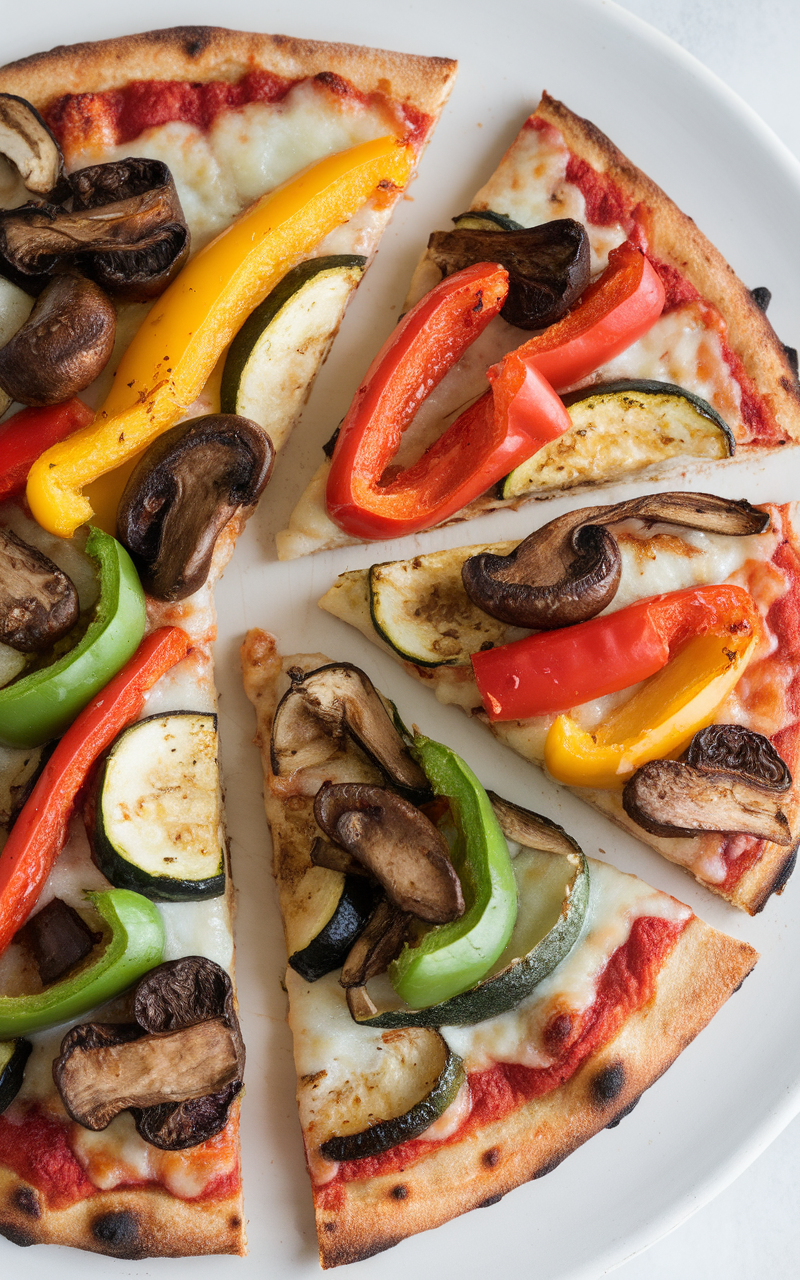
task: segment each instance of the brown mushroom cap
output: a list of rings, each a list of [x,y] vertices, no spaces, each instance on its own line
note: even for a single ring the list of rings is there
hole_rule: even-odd
[[[444,923],[458,918],[464,912],[464,901],[459,880],[450,860],[448,842],[429,819],[411,803],[387,789],[360,783],[326,784],[320,788],[314,803],[315,817],[322,830],[365,865],[381,884],[391,902],[401,909],[431,923]]]
[[[399,953],[409,933],[414,916],[384,898],[375,908],[365,928],[351,949],[341,970],[340,985],[345,988],[362,987],[372,978],[386,971],[390,963]]]
[[[116,330],[116,312],[112,303],[95,283],[80,276],[65,274],[52,279],[39,297],[27,321],[0,351],[0,386],[15,400],[27,405],[43,406],[61,403],[85,388],[99,375],[112,355]]]
[[[9,529],[0,526],[0,641],[21,652],[40,652],[47,649],[74,626],[80,616],[78,594],[70,578],[40,551],[25,542]]]
[[[117,536],[133,557],[146,591],[157,600],[176,601],[193,594],[206,580],[219,534],[237,510],[254,506],[270,477],[275,454],[268,436],[256,424],[241,416],[216,414],[184,422],[162,434],[140,459],[124,490],[117,516]]]
[[[729,500],[708,494],[677,492],[643,496],[616,504],[579,509],[561,516],[534,532],[506,557],[483,552],[464,561],[461,577],[468,596],[480,609],[509,624],[539,630],[569,626],[595,616],[612,601],[619,585],[621,562],[617,542],[605,526],[635,517],[647,523],[668,523],[712,533],[740,536],[763,532],[769,526],[769,515],[744,501]]]
[[[686,758],[688,764],[705,772],[722,772],[748,780],[754,785],[777,792],[787,792],[792,784],[792,777],[788,767],[769,739],[743,726],[735,724],[715,724],[696,732],[688,748]]]
[[[63,158],[58,142],[36,109],[24,99],[12,94],[0,93],[0,152],[15,166],[27,190],[45,196],[57,187],[63,172]]]

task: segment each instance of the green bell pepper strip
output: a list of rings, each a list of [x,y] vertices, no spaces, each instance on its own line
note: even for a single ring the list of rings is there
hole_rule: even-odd
[[[85,550],[97,565],[100,593],[91,622],[80,641],[55,662],[21,677],[0,690],[0,743],[13,747],[32,748],[62,734],[92,697],[99,692],[134,653],[144,634],[146,619],[145,597],[130,555],[116,539],[97,528],[91,528]]]
[[[157,907],[143,896],[128,890],[116,889],[104,892],[88,892],[86,896],[111,932],[111,939],[97,960],[36,994],[0,998],[0,1039],[16,1037],[77,1018],[125,991],[162,961],[165,941],[164,925]]]
[[[517,911],[517,889],[508,847],[486,792],[464,761],[447,747],[417,734],[412,751],[430,781],[436,794],[448,797],[458,831],[464,856],[454,855],[467,907],[460,919],[430,929],[416,946],[406,945],[390,967],[389,976],[395,991],[414,1008],[426,1008],[469,989],[485,976],[503,952],[513,930]]]

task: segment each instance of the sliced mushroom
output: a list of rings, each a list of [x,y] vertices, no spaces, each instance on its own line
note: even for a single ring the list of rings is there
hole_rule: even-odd
[[[793,843],[787,818],[781,808],[781,797],[791,785],[791,777],[784,762],[767,739],[739,725],[715,725],[694,736],[685,761],[655,760],[641,767],[627,782],[622,796],[624,811],[642,828],[653,834],[670,837],[691,837],[703,832],[750,834],[784,846]]]
[[[31,104],[23,98],[3,92],[0,96],[0,151],[16,168],[26,188],[30,191],[44,196],[53,191],[58,185],[63,172],[63,158],[58,142],[40,115]]]
[[[541,815],[506,800],[493,791],[486,791],[505,838],[528,848],[570,856],[577,852],[581,853],[580,846],[566,832],[560,825]]]
[[[74,626],[78,619],[80,610],[78,594],[70,578],[37,549],[26,543],[8,528],[0,526],[0,641],[21,652],[40,652],[45,650]]]
[[[130,301],[147,301],[160,294],[184,262],[189,250],[189,234],[169,170],[162,162],[136,159],[88,168],[70,176],[74,207],[71,212],[51,204],[30,204],[0,213],[0,256],[3,273],[30,292],[39,292],[52,270],[74,263],[112,294]]]
[[[430,923],[443,923],[458,918],[464,912],[464,901],[459,880],[450,860],[447,840],[419,809],[391,791],[366,784],[325,784],[320,788],[314,803],[315,818],[323,831],[361,861],[382,885],[390,901],[402,910]]]
[[[239,508],[253,508],[268,481],[275,456],[269,437],[253,422],[239,416],[216,414],[184,422],[161,435],[147,450],[128,480],[117,514],[117,536],[131,553],[146,591],[157,600],[178,601],[197,591],[207,578],[218,536]]]
[[[40,296],[26,322],[0,351],[0,385],[12,399],[27,405],[42,406],[61,403],[85,388],[99,375],[112,355],[116,330],[116,312],[112,303],[95,283],[78,275],[66,274],[52,278]]]
[[[91,952],[102,936],[90,928],[76,910],[61,899],[56,897],[29,919],[23,927],[15,936],[15,941],[19,941],[31,949],[42,984],[46,986],[64,976]]]
[[[375,908],[364,930],[349,952],[341,971],[340,985],[345,988],[363,987],[370,979],[386,971],[390,963],[399,953],[410,931],[413,920],[412,914],[402,910],[384,898]]]
[[[416,793],[428,793],[430,789],[426,775],[413,759],[374,686],[363,671],[350,663],[328,664],[309,672],[291,671],[292,686],[279,703],[274,718],[271,743],[271,763],[275,776],[289,775],[300,769],[318,766],[336,750],[336,742],[347,736],[353,739],[394,785]]]
[[[555,519],[531,535],[506,557],[483,552],[466,560],[461,571],[465,590],[474,603],[491,615],[509,624],[540,630],[564,627],[594,617],[612,601],[619,585],[621,562],[617,541],[605,526],[635,517],[647,523],[668,523],[712,533],[740,536],[763,532],[769,526],[769,515],[747,503],[704,494],[673,492],[643,496],[616,504],[578,509]]]
[[[231,1104],[240,1090],[244,1064],[244,1051],[234,1007],[231,983],[223,969],[203,957],[188,957],[159,966],[139,982],[134,999],[135,1025],[82,1024],[66,1034],[53,1068],[54,1079],[68,1114],[87,1129],[102,1130],[119,1111],[130,1108],[140,1135],[157,1147],[175,1150],[197,1145],[221,1130],[226,1122]]]
[[[524,329],[539,329],[550,325],[566,313],[589,283],[590,269],[589,241],[585,228],[577,221],[570,219],[555,219],[534,227],[517,230],[484,229],[459,227],[452,231],[432,233],[428,245],[428,255],[444,274],[448,275],[477,262],[498,262],[509,271],[509,292],[500,314],[508,323]]]
[[[330,842],[321,837],[317,837],[313,842],[310,852],[310,858],[313,865],[340,872],[345,875],[355,875],[368,877],[372,874],[356,857],[341,846]]]

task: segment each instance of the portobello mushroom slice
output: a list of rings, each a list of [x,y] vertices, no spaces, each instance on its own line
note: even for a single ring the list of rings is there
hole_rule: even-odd
[[[0,1042],[0,1115],[4,1112],[15,1098],[23,1083],[25,1066],[32,1049],[32,1042],[20,1037],[7,1041]]]
[[[794,839],[780,801],[792,781],[787,768],[767,739],[738,725],[719,725],[694,736],[685,760],[655,760],[644,765],[627,781],[621,798],[626,814],[645,830],[656,835],[670,837],[691,837],[705,832],[749,834],[788,847]]]
[[[223,1129],[232,1103],[242,1086],[244,1050],[234,1008],[231,982],[222,968],[202,957],[187,957],[158,966],[139,981],[132,1004],[137,1024],[82,1024],[67,1032],[53,1067],[54,1079],[68,1114],[87,1129],[103,1130],[120,1111],[130,1108],[138,1131],[145,1140],[163,1149],[178,1150],[197,1145]]]
[[[767,530],[770,516],[742,500],[730,500],[713,495],[676,492],[643,496],[607,506],[586,507],[560,516],[529,536],[507,556],[483,552],[464,561],[461,580],[469,597],[479,608],[506,623],[542,631],[572,625],[595,616],[612,602],[621,579],[621,558],[617,542],[606,526],[633,518],[649,523],[664,523],[730,536],[746,536]]]
[[[391,902],[402,910],[430,923],[444,923],[458,918],[464,911],[464,900],[459,879],[450,860],[447,840],[426,816],[408,801],[386,789],[361,783],[324,784],[318,792],[314,804],[315,817],[322,830],[365,865],[382,886]]]
[[[0,93],[0,152],[16,168],[27,190],[45,197],[58,187],[63,173],[63,158],[59,144],[39,113],[28,101],[15,95]]]
[[[44,652],[76,624],[80,611],[78,594],[70,578],[39,550],[26,543],[8,528],[0,525],[0,641],[23,653]]]
[[[254,422],[234,415],[213,414],[183,422],[163,433],[147,450],[128,479],[117,514],[117,536],[131,554],[146,591],[155,599],[174,602],[185,598],[201,588],[209,572],[218,536],[238,510],[254,508],[270,477],[275,455],[270,439]]]
[[[462,218],[453,231],[433,232],[428,243],[428,255],[445,277],[477,262],[498,262],[509,271],[508,294],[500,314],[510,324],[523,329],[543,329],[561,318],[576,301],[589,283],[590,255],[588,235],[583,225],[572,219],[556,219],[531,228],[505,229],[497,225],[466,226]]]
[[[380,696],[367,675],[352,663],[327,664],[308,673],[298,669],[291,670],[292,685],[278,705],[273,722],[270,752],[272,772],[278,778],[306,769],[316,769],[336,754],[343,739],[350,738],[396,787],[415,794],[429,794],[430,787],[424,772],[414,760]]]
[[[116,330],[116,310],[105,293],[93,282],[75,274],[63,274],[52,279],[38,298],[28,319],[4,347],[0,348],[0,386],[12,399],[31,406],[43,406],[62,403],[86,387],[100,374],[112,354]]]

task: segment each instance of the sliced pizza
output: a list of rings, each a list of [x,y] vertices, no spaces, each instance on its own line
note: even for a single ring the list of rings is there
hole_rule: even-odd
[[[233,992],[232,892],[223,827],[212,650],[215,631],[213,589],[266,482],[391,212],[428,138],[453,82],[454,62],[211,28],[181,28],[38,54],[0,70],[0,152],[12,162],[2,170],[0,237],[0,410],[23,403],[0,432],[0,806],[6,846],[0,854],[0,1232],[18,1244],[62,1243],[125,1258],[245,1252],[238,1117],[244,1057]]]
[[[478,1206],[491,1204],[520,1183],[544,1175],[594,1133],[620,1119],[710,1019],[750,970],[757,956],[750,946],[708,927],[676,899],[585,855],[558,825],[483,790],[476,776],[452,750],[417,733],[413,739],[363,671],[314,653],[281,658],[272,635],[251,630],[242,649],[245,689],[256,710],[277,884],[289,958],[286,982],[298,1080],[298,1105],[314,1199],[321,1263],[326,1267],[359,1260]]]
[[[545,525],[521,543],[453,549],[343,573],[319,603],[385,649],[443,702],[458,705],[524,758],[532,761],[730,902],[754,914],[783,886],[794,865],[800,818],[800,758],[798,532],[795,506],[763,506],[684,492],[651,495],[610,506],[578,509]]]
[[[322,463],[277,542],[280,557],[286,559],[347,543],[390,538],[580,486],[674,476],[694,460],[763,457],[800,439],[800,399],[795,352],[783,346],[764,315],[770,291],[747,288],[693,222],[592,124],[546,94],[494,173],[450,231],[435,232],[410,288],[404,320],[373,362]]]

